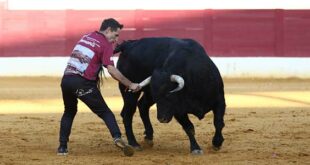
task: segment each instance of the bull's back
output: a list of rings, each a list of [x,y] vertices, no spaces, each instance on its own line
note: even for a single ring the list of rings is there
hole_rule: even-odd
[[[153,69],[161,67],[169,55],[173,50],[175,47],[176,41],[179,39],[165,37],[162,37],[158,38],[143,38],[139,40],[135,40],[129,43],[125,43],[127,44],[121,54],[119,58],[120,62],[118,67],[121,67],[121,65],[126,65],[123,63],[131,63],[132,67],[136,67],[140,69],[152,70]]]
[[[124,43],[122,51],[119,57],[117,66],[120,71],[127,77],[133,81],[141,81],[145,78],[151,75],[155,68],[160,68],[168,56],[170,51],[170,47],[169,42],[171,42],[171,38],[142,38],[144,39],[130,41],[126,43]]]

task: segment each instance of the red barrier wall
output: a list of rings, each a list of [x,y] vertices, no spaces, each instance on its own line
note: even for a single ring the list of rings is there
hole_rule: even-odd
[[[98,29],[103,18],[114,17],[126,26],[121,35],[121,40],[131,39],[135,39],[143,37],[162,36],[168,36],[184,38],[193,38],[202,44],[206,49],[210,56],[235,57],[255,56],[276,57],[310,57],[310,10],[169,10],[142,10],[100,11],[71,10],[39,11],[10,11],[5,9],[4,5],[0,3],[0,57],[31,56],[67,56],[71,51],[76,41],[85,33]]]

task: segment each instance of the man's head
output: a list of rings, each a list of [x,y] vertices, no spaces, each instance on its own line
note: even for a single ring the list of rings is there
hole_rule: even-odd
[[[103,21],[99,30],[102,34],[104,34],[106,38],[107,38],[109,42],[116,42],[118,39],[120,31],[123,27],[123,25],[119,23],[119,22],[112,18],[108,18]]]

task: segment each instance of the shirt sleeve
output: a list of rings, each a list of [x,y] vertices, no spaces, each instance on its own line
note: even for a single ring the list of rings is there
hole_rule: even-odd
[[[113,56],[113,48],[112,44],[110,45],[108,45],[103,52],[102,58],[101,60],[104,67],[108,67],[106,66],[110,65],[114,66],[114,63],[111,57]]]

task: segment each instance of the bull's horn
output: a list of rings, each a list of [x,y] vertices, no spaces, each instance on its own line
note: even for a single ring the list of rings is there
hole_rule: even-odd
[[[150,76],[144,80],[143,81],[139,83],[139,85],[141,88],[149,84],[151,80],[151,76]]]
[[[172,82],[177,82],[178,83],[178,87],[171,91],[169,92],[171,93],[179,91],[184,87],[184,80],[181,76],[177,75],[172,75],[171,74],[170,79]]]

